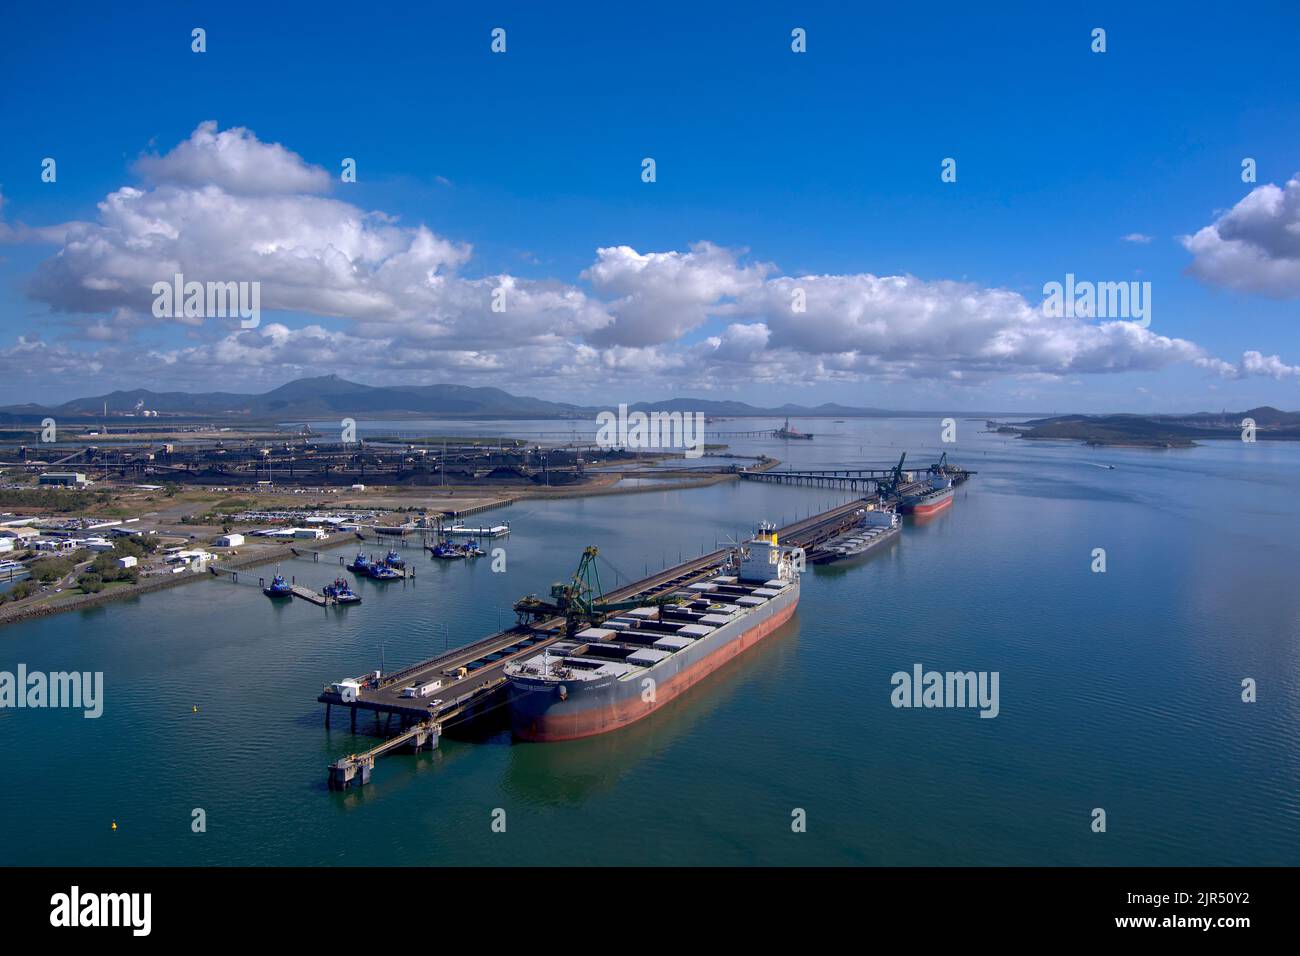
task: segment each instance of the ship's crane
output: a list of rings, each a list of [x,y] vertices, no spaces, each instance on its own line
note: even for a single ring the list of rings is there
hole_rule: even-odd
[[[601,622],[609,613],[644,606],[649,603],[672,603],[673,599],[663,596],[651,599],[641,599],[613,602],[604,600],[595,560],[598,554],[597,547],[590,546],[584,549],[581,560],[570,581],[554,583],[550,590],[550,601],[544,600],[535,595],[529,595],[515,602],[514,608],[521,626],[526,626],[532,622],[558,616],[565,617],[566,635],[572,637],[581,627]]]
[[[891,471],[888,478],[880,480],[877,484],[877,491],[882,500],[897,493],[905,482],[903,471],[903,466],[906,456],[905,450],[900,457],[899,461]]]
[[[974,473],[960,466],[951,464],[948,459],[946,450],[940,457],[938,462],[930,466],[930,473],[940,477],[950,479],[954,485],[961,484]]]

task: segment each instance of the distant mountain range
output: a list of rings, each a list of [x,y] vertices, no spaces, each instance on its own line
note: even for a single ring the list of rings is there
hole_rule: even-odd
[[[128,413],[157,412],[162,420],[199,419],[229,422],[272,422],[343,418],[590,419],[610,405],[587,406],[514,395],[499,388],[442,384],[423,386],[369,386],[331,375],[296,380],[262,394],[162,392],[135,389],[76,399],[54,406],[30,404],[0,407],[0,423],[29,424],[50,416],[61,423],[96,422],[106,415],[115,420]],[[1203,436],[1236,428],[1242,417],[1253,417],[1261,428],[1282,429],[1300,428],[1300,415],[1266,407],[1238,414],[1199,413],[1188,416],[1074,416],[1038,420],[1032,424],[1069,430],[1091,428],[1128,432],[1198,433]],[[776,407],[761,407],[738,401],[676,398],[631,404],[629,410],[698,412],[717,418],[769,417],[830,418],[949,415],[980,418],[1000,416],[1023,418],[1024,414],[974,411],[907,411],[826,403],[812,407],[789,403]]]
[[[423,386],[372,386],[354,383],[333,375],[293,381],[263,394],[156,392],[145,389],[122,390],[103,395],[75,399],[53,407],[31,404],[0,407],[0,421],[33,421],[47,416],[63,421],[120,416],[124,413],[154,411],[164,418],[199,417],[227,420],[280,421],[335,417],[546,419],[589,418],[609,406],[586,406],[513,395],[501,389],[443,384]],[[774,408],[761,408],[742,402],[676,398],[665,401],[629,405],[630,410],[702,412],[710,416],[742,417],[749,416],[851,417],[889,415],[889,410],[851,407],[832,403],[811,407],[789,404]]]
[[[1195,439],[1237,439],[1243,436],[1245,420],[1254,422],[1256,439],[1300,440],[1300,412],[1284,412],[1270,406],[1262,406],[1242,412],[1198,413],[1187,415],[1073,415],[1030,420],[1017,425],[1003,426],[1000,430],[1031,439],[1062,439],[1079,440],[1096,445],[1135,445],[1165,447],[1187,446],[1195,443]]]

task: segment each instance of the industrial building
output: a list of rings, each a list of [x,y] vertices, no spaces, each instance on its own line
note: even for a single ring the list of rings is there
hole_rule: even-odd
[[[84,487],[89,484],[85,473],[69,472],[50,472],[39,475],[38,481],[39,485],[70,487]]]

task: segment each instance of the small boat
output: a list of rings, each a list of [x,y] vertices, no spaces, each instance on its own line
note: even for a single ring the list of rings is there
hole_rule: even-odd
[[[406,565],[404,558],[403,559],[396,549],[390,549],[384,559],[383,564],[390,568],[400,570],[404,569]]]
[[[358,574],[368,574],[371,564],[365,553],[359,552],[354,560],[351,564],[347,565],[347,569]]]
[[[271,598],[285,598],[292,597],[293,592],[290,584],[282,574],[277,573],[269,584],[263,588],[264,594]]]
[[[333,582],[322,589],[322,593],[326,598],[331,598],[338,604],[347,604],[360,603],[361,599],[351,588],[346,578],[340,576]]]
[[[404,577],[403,573],[380,563],[371,563],[366,572],[369,577],[375,580],[398,580]]]
[[[476,557],[485,555],[487,553],[480,547],[479,547],[476,540],[470,539],[463,547],[464,552],[466,557]]]

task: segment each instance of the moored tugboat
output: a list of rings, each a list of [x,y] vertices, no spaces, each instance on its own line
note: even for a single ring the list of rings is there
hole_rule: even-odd
[[[362,602],[360,596],[353,592],[347,579],[341,576],[333,582],[322,589],[322,594],[326,597],[331,599],[338,604],[354,604]]]
[[[433,557],[440,559],[447,560],[462,559],[466,557],[466,552],[460,547],[448,541],[442,541],[430,548]]]
[[[406,563],[396,549],[390,549],[384,559],[383,563],[386,567],[398,570],[404,570]]]
[[[287,598],[293,597],[292,586],[281,573],[277,573],[269,584],[263,588],[264,595],[274,599]]]

